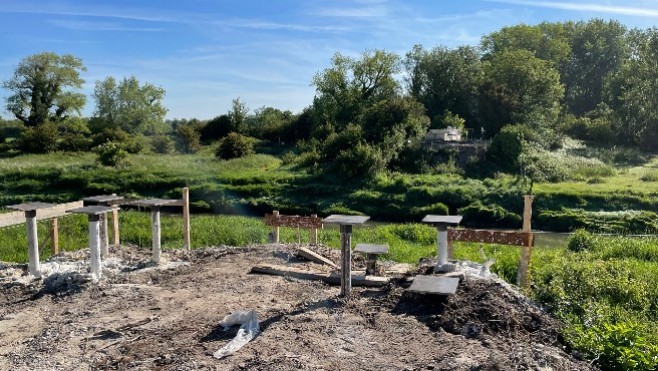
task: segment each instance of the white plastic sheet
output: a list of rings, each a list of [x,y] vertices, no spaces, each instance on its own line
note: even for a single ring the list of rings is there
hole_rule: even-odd
[[[226,316],[219,324],[223,326],[227,329],[234,325],[241,325],[241,326],[236,335],[230,342],[213,354],[214,358],[221,359],[234,353],[240,349],[250,341],[258,334],[260,330],[256,312],[252,310],[250,311],[237,311]]]

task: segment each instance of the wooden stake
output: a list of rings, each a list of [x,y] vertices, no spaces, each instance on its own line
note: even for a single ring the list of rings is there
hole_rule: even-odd
[[[58,239],[58,218],[53,218],[51,221],[51,227],[50,234],[52,242],[52,253],[54,254],[58,254],[59,250]]]
[[[278,221],[277,223],[274,227],[273,234],[274,243],[279,243],[279,230]],[[279,215],[279,211],[276,210],[272,212],[275,220],[278,219]]]
[[[182,192],[183,200],[183,222],[184,244],[184,249],[189,250],[191,249],[190,220],[189,197],[189,187],[184,187]]]
[[[118,208],[112,211],[113,225],[113,243],[115,248],[117,248],[120,246],[119,225],[119,213]]]
[[[310,245],[317,246],[318,242],[318,232],[317,228],[313,227],[311,227],[310,232]],[[317,214],[312,214],[311,216],[314,218],[318,217],[317,216]]]

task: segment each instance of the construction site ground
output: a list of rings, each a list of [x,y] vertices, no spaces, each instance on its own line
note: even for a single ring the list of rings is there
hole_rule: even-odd
[[[251,266],[264,263],[293,266],[318,271],[332,269],[294,257],[294,246],[272,244],[242,248],[216,247],[191,251],[174,250],[166,252],[160,266],[149,264],[149,250],[132,247],[120,247],[105,261],[104,276],[99,282],[92,281],[86,272],[87,250],[59,254],[43,265],[44,278],[34,280],[25,274],[26,265],[0,263],[0,370],[76,370],[99,369],[187,370],[478,370],[592,370],[588,362],[574,358],[560,342],[558,322],[517,292],[498,280],[466,275],[453,296],[446,297],[410,295],[406,290],[412,272],[381,288],[355,287],[349,299],[339,298],[340,288],[321,282],[250,273]],[[227,330],[218,323],[227,315],[238,310],[256,310],[260,324],[260,333],[240,350],[225,358],[217,359],[212,355],[237,335],[238,325]],[[335,249],[315,248],[317,252],[338,262]],[[356,257],[354,269],[361,269],[364,262]]]

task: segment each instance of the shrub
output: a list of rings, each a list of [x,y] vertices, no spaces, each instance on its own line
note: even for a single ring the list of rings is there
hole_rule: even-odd
[[[594,238],[591,233],[583,229],[577,229],[570,238],[567,246],[570,251],[577,252],[587,250],[593,250],[595,246]]]
[[[106,143],[113,142],[117,146],[129,153],[135,154],[140,152],[143,148],[143,137],[139,136],[132,136],[124,130],[117,128],[112,129],[110,128],[106,128],[92,137],[92,146],[97,147]]]
[[[508,170],[516,170],[519,164],[519,157],[523,152],[525,146],[527,133],[526,133],[529,129],[521,125],[506,125],[501,130],[493,139],[490,146],[487,151],[487,157],[498,164],[502,168]]]
[[[92,144],[91,140],[84,135],[80,133],[66,133],[61,136],[61,140],[58,145],[58,149],[64,151],[80,152],[89,150]]]
[[[168,136],[164,135],[156,135],[151,138],[151,144],[153,152],[163,154],[168,154],[174,151],[174,143],[172,139]]]
[[[198,131],[191,125],[182,125],[177,127],[176,134],[181,152],[186,153],[196,153],[200,148],[200,135]]]
[[[96,152],[98,156],[98,162],[105,166],[117,166],[125,163],[127,156],[127,152],[123,149],[117,144],[113,142],[108,142],[97,147],[96,148]]]
[[[51,123],[47,122],[38,126],[25,128],[22,132],[19,141],[19,149],[24,152],[29,153],[47,153],[55,151],[57,148],[57,139],[59,135],[57,126]]]
[[[254,139],[235,132],[232,132],[228,134],[226,138],[222,139],[216,150],[215,154],[217,158],[226,160],[230,159],[243,157],[253,153]]]
[[[458,209],[458,214],[463,216],[464,220],[462,224],[471,227],[489,227],[493,225],[500,227],[518,228],[521,225],[522,219],[520,215],[512,213],[500,206],[492,204],[486,205],[479,201],[475,201],[475,202],[465,207]]]

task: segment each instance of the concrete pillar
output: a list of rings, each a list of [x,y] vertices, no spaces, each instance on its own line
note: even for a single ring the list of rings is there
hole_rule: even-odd
[[[437,264],[434,270],[436,272],[451,272],[455,269],[454,265],[448,263],[448,224],[436,223],[437,233]]]
[[[108,217],[106,213],[99,215],[100,219],[99,218],[100,228],[100,245],[101,257],[106,258],[109,254],[109,246],[108,223],[107,219]]]
[[[273,216],[276,224],[274,225],[273,236],[274,243],[279,243],[279,227],[278,223],[279,211],[275,210],[274,212],[273,210]]]
[[[523,223],[522,230],[525,232],[530,232],[531,230],[532,207],[534,196],[530,195],[524,195],[524,202]]]
[[[36,210],[25,211],[26,224],[27,228],[28,250],[28,270],[30,274],[36,277],[40,276],[39,258],[38,241],[37,231]]]
[[[341,239],[341,296],[345,297],[350,295],[351,291],[351,243],[352,225],[340,225]]]
[[[152,207],[151,211],[151,215],[152,233],[152,261],[156,263],[160,263],[161,247],[160,208],[158,207]]]
[[[94,278],[98,280],[102,277],[101,258],[101,249],[100,226],[100,216],[91,214],[88,216],[89,232],[90,262],[90,266],[91,274]]]
[[[183,208],[183,221],[184,243],[184,249],[189,250],[191,249],[190,220],[189,197],[189,187],[184,187],[182,192]]]

